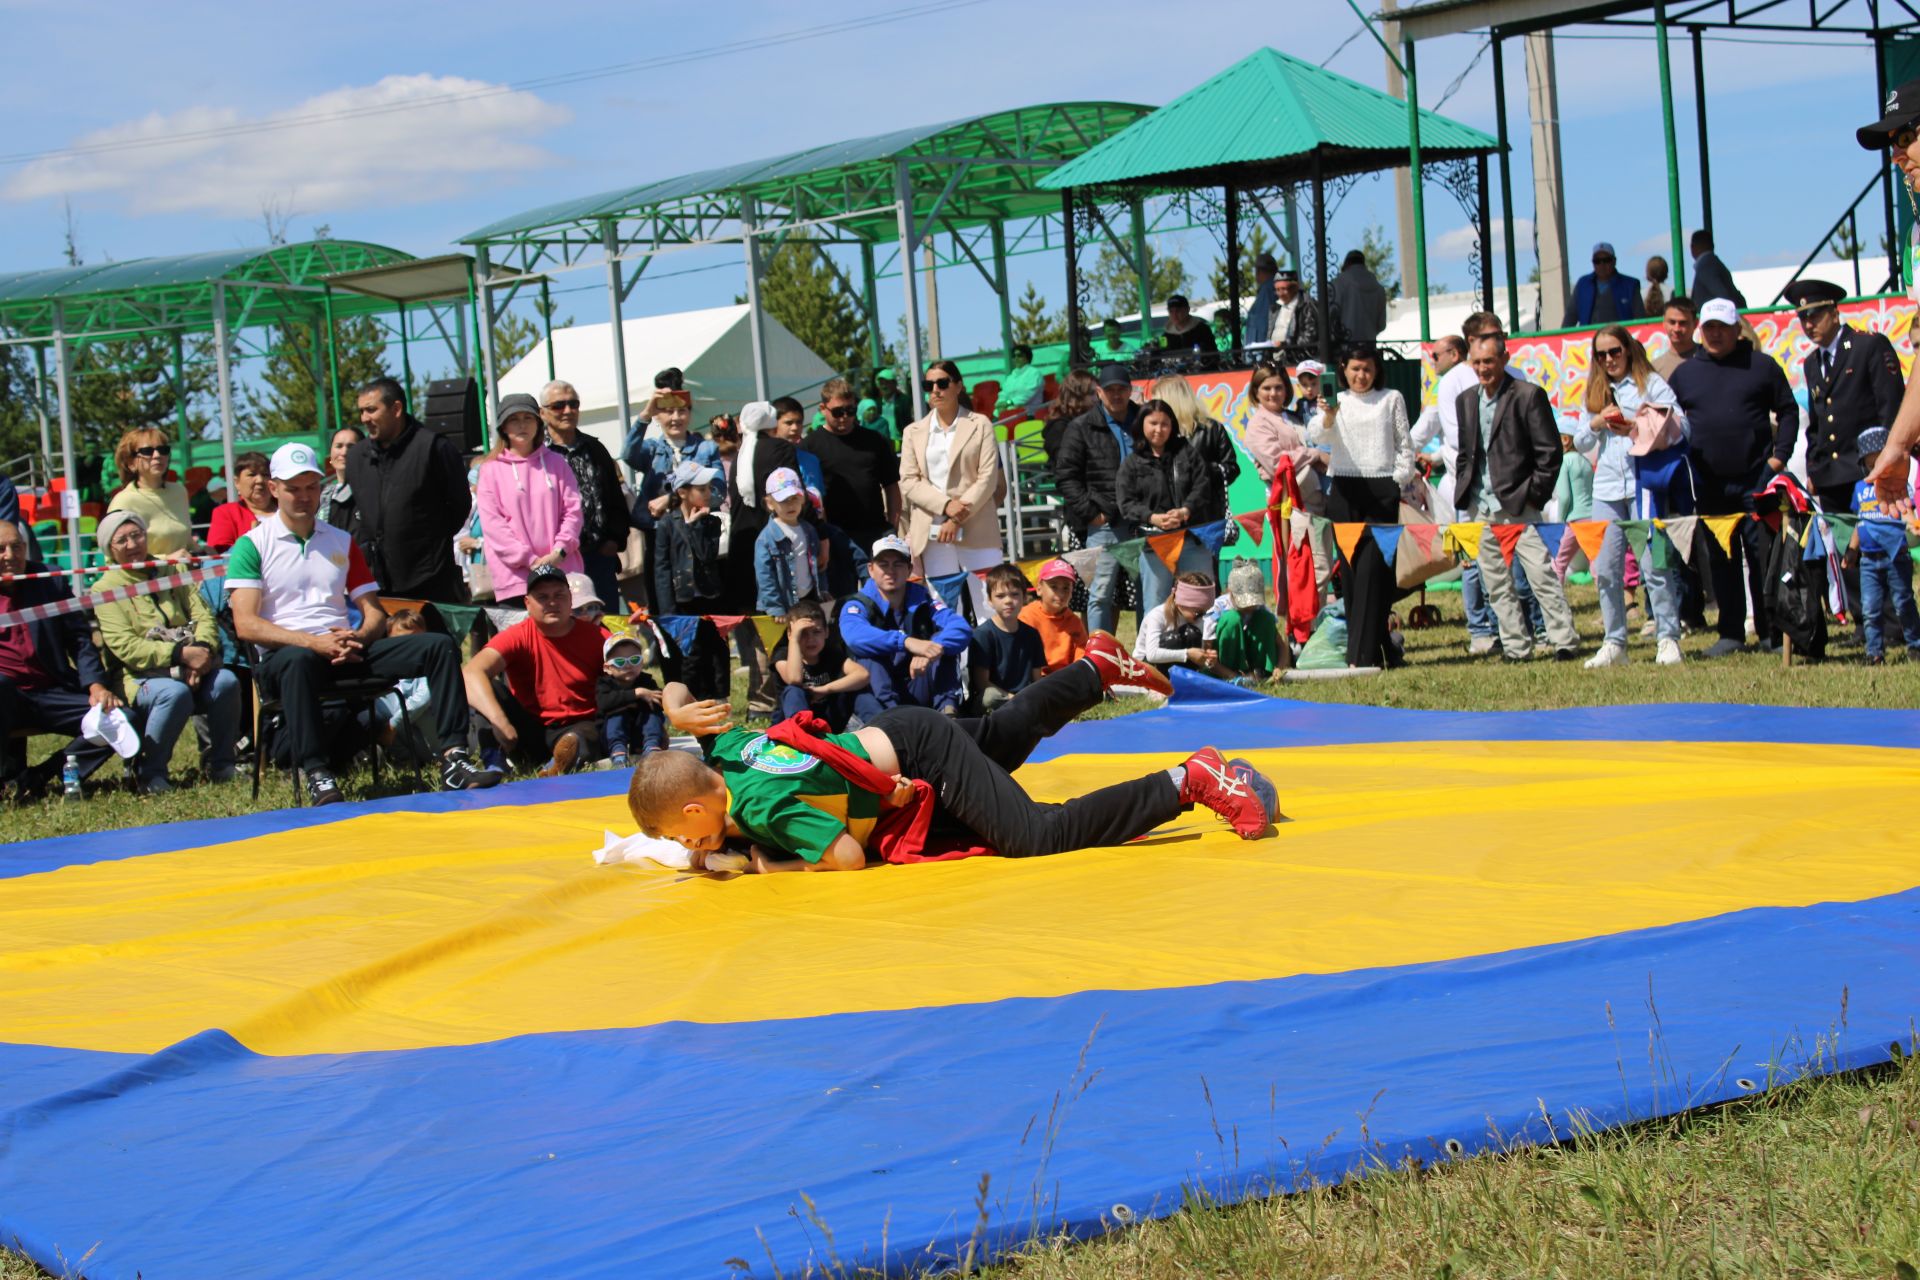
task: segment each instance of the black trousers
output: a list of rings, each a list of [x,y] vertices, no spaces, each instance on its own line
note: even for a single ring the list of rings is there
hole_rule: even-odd
[[[1035,802],[1010,776],[1042,741],[1102,698],[1099,674],[1087,662],[1076,662],[1032,684],[990,715],[972,719],[953,719],[929,708],[901,707],[882,712],[873,722],[893,744],[905,775],[932,783],[938,800],[935,830],[966,832],[1008,857],[1038,856],[1125,842],[1154,829],[1182,811],[1177,788],[1163,770],[1057,804]]]
[[[1389,616],[1396,589],[1393,568],[1387,564],[1371,534],[1361,537],[1349,562],[1344,596],[1347,628],[1347,661],[1350,666],[1386,666]],[[1390,477],[1335,477],[1328,500],[1328,516],[1338,522],[1396,523],[1399,518],[1399,490]]]
[[[508,754],[515,763],[536,768],[546,764],[558,739],[569,731],[580,737],[581,749],[577,759],[585,763],[605,756],[602,732],[596,716],[592,715],[563,723],[549,724],[514,699],[504,679],[496,677],[492,682],[495,696],[517,736],[517,746]],[[494,729],[483,720],[480,729],[481,744],[501,747]]]
[[[15,757],[9,735],[16,729],[29,729],[49,733],[74,735],[72,742],[41,764],[56,769],[68,752],[78,752],[82,776],[88,776],[112,754],[109,748],[78,738],[81,722],[92,703],[86,690],[60,688],[20,689],[7,676],[0,676],[0,782],[11,782],[22,773],[18,766],[25,763],[23,745],[21,757]]]
[[[1750,587],[1754,603],[1754,624],[1757,637],[1764,645],[1775,638],[1766,601],[1766,574],[1776,536],[1761,520],[1742,520],[1734,531],[1731,553],[1724,551],[1710,533],[1706,538],[1709,571],[1718,608],[1716,627],[1719,637],[1744,642],[1747,592]],[[1728,481],[1703,472],[1697,475],[1699,515],[1721,515],[1756,511],[1751,494],[1765,480],[1760,477]]]
[[[292,762],[305,770],[325,769],[329,756],[320,713],[320,701],[338,681],[371,678],[396,681],[408,677],[426,677],[441,750],[465,744],[469,717],[457,650],[449,636],[433,632],[379,639],[367,647],[363,661],[337,665],[309,649],[289,647],[273,650],[257,668],[257,678],[266,694],[281,701]]]

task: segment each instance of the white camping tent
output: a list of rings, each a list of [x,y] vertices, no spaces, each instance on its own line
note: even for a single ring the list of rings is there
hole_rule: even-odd
[[[696,429],[715,413],[734,413],[756,397],[748,309],[744,304],[681,313],[626,319],[623,326],[629,393],[635,403],[627,414],[618,412],[610,323],[578,325],[553,331],[554,375],[573,384],[581,397],[581,425],[618,456],[627,420],[645,406],[658,371],[671,366],[682,369],[693,398]],[[834,371],[771,316],[763,316],[770,398],[790,394],[810,405]],[[500,378],[499,392],[538,395],[549,378],[545,343],[537,345]]]

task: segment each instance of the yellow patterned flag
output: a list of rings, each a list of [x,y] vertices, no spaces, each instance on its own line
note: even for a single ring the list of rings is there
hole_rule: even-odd
[[[1447,526],[1447,544],[1470,560],[1477,559],[1481,538],[1486,527],[1482,524],[1475,522],[1456,522]]]
[[[767,615],[751,615],[750,620],[761,643],[769,654],[785,636],[785,624]]]

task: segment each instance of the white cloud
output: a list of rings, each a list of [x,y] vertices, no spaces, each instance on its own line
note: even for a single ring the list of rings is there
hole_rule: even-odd
[[[16,201],[99,192],[119,193],[134,214],[192,212],[251,217],[269,200],[307,214],[326,214],[377,204],[427,202],[466,192],[483,176],[547,167],[554,158],[530,139],[571,119],[569,110],[527,93],[457,76],[398,75],[318,95],[268,115],[250,117],[228,107],[199,107],[115,125],[78,138],[70,145],[80,152],[30,162],[0,185],[0,196]],[[212,132],[220,135],[162,144],[161,139]]]
[[[1477,246],[1477,235],[1471,224],[1464,224],[1442,234],[1430,242],[1429,251],[1430,260],[1437,262],[1467,262]],[[1515,220],[1516,253],[1522,256],[1530,255],[1533,232],[1531,219],[1520,218]],[[1489,235],[1493,253],[1499,258],[1504,252],[1504,220],[1494,218]]]

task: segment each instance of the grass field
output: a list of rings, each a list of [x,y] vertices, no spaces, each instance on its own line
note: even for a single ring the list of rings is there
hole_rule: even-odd
[[[1801,1081],[1726,1107],[1574,1140],[1557,1147],[1482,1156],[1429,1169],[1384,1169],[1350,1183],[1235,1207],[1219,1207],[1196,1189],[1187,1209],[1163,1221],[1128,1227],[1093,1243],[1040,1243],[988,1273],[1003,1280],[1185,1280],[1261,1276],[1434,1278],[1556,1276],[1600,1280],[1622,1277],[1920,1277],[1920,1065],[1910,1056],[1885,1071]],[[1920,665],[1896,653],[1883,668],[1864,668],[1855,632],[1838,632],[1824,664],[1783,669],[1778,655],[1752,653],[1712,662],[1696,660],[1714,636],[1689,636],[1682,667],[1656,667],[1650,642],[1633,641],[1631,666],[1596,672],[1542,658],[1523,665],[1467,657],[1458,595],[1434,596],[1449,621],[1407,635],[1408,668],[1374,678],[1287,685],[1285,695],[1309,700],[1416,708],[1493,710],[1671,701],[1920,708]],[[256,807],[244,781],[139,799],[108,785],[81,804],[46,803],[7,812],[7,838],[16,839],[255,811],[285,804],[288,783],[270,776]],[[1592,589],[1574,589],[1574,603],[1588,653],[1598,639]],[[0,1280],[36,1280],[46,1274],[19,1256],[0,1252]],[[194,749],[186,734],[175,769],[191,769]],[[1095,717],[1127,714],[1138,704],[1108,703]],[[41,738],[35,758],[58,745]]]

